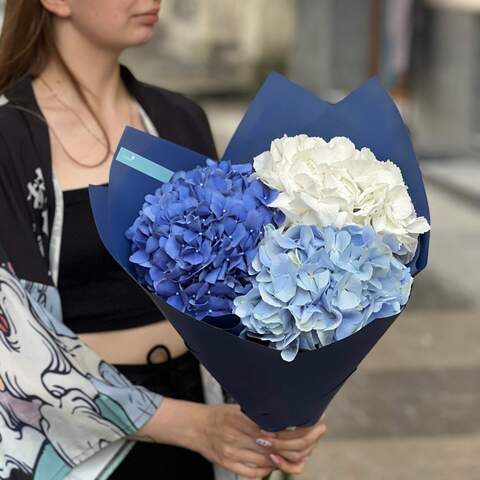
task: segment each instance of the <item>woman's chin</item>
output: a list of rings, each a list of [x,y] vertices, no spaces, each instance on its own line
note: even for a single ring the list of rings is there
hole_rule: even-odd
[[[153,37],[155,33],[155,31],[153,27],[149,27],[145,26],[142,30],[137,33],[136,38],[137,36],[136,42],[131,46],[138,46],[143,45],[149,42]]]
[[[134,32],[132,32],[127,36],[122,38],[122,48],[126,48],[144,45],[150,41],[153,37],[155,33],[154,27],[150,26],[141,26],[136,28]]]

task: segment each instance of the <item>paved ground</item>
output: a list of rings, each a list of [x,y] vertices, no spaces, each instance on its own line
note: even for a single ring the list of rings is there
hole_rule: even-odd
[[[417,278],[409,307],[380,342],[334,400],[327,413],[328,434],[312,458],[301,480],[480,480],[480,301],[480,204],[473,201],[480,192],[480,162],[464,161],[456,163],[443,161],[422,166],[427,182],[433,229],[428,269]],[[204,104],[209,114],[220,153],[226,144],[245,108],[243,101],[229,102],[208,101]]]
[[[400,318],[334,400],[327,413],[328,436],[318,449],[309,466],[303,480],[357,480],[452,479],[471,480],[480,478],[480,464],[478,456],[480,449],[480,351],[477,346],[480,339],[479,313],[416,311],[412,309]]]

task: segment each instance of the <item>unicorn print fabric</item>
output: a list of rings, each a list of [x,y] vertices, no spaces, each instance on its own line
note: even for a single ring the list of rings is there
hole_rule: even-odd
[[[36,302],[31,292],[36,289],[31,285],[25,287],[15,274],[4,253],[0,251],[0,427],[1,431],[0,452],[0,479],[8,479],[15,468],[27,474],[36,471],[35,478],[64,478],[71,468],[94,454],[107,444],[112,443],[139,429],[158,408],[161,398],[141,387],[134,388],[108,364],[104,362],[51,314],[55,292],[53,288],[44,292],[45,307]]]

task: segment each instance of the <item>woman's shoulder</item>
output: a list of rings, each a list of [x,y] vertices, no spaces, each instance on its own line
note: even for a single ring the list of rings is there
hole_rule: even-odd
[[[22,144],[24,149],[24,143],[30,136],[32,128],[38,123],[34,121],[35,116],[39,116],[35,102],[31,85],[31,79],[28,77],[24,77],[17,82],[0,95],[0,137],[3,137],[3,141],[11,145]]]
[[[21,179],[24,183],[34,175],[37,168],[43,164],[43,157],[47,155],[48,135],[39,116],[32,105],[31,99],[25,93],[19,84],[0,96],[0,175],[8,176],[12,181]]]
[[[30,138],[29,128],[21,111],[17,106],[13,105],[5,95],[0,95],[0,161],[4,158],[9,155],[17,154],[20,150],[24,150]]]
[[[3,134],[9,133],[9,137],[18,130],[27,131],[27,126],[22,117],[21,110],[18,106],[12,103],[9,98],[6,94],[0,94],[0,132]]]

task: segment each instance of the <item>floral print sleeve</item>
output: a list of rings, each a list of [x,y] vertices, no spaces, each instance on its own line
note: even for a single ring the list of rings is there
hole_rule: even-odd
[[[4,255],[0,265],[0,479],[8,479],[15,469],[25,473],[25,478],[44,479],[63,478],[74,467],[108,445],[138,430],[156,412],[162,398],[141,387],[134,386],[110,365],[102,360],[59,321],[54,316],[57,292],[55,288],[23,283],[18,279]]]

